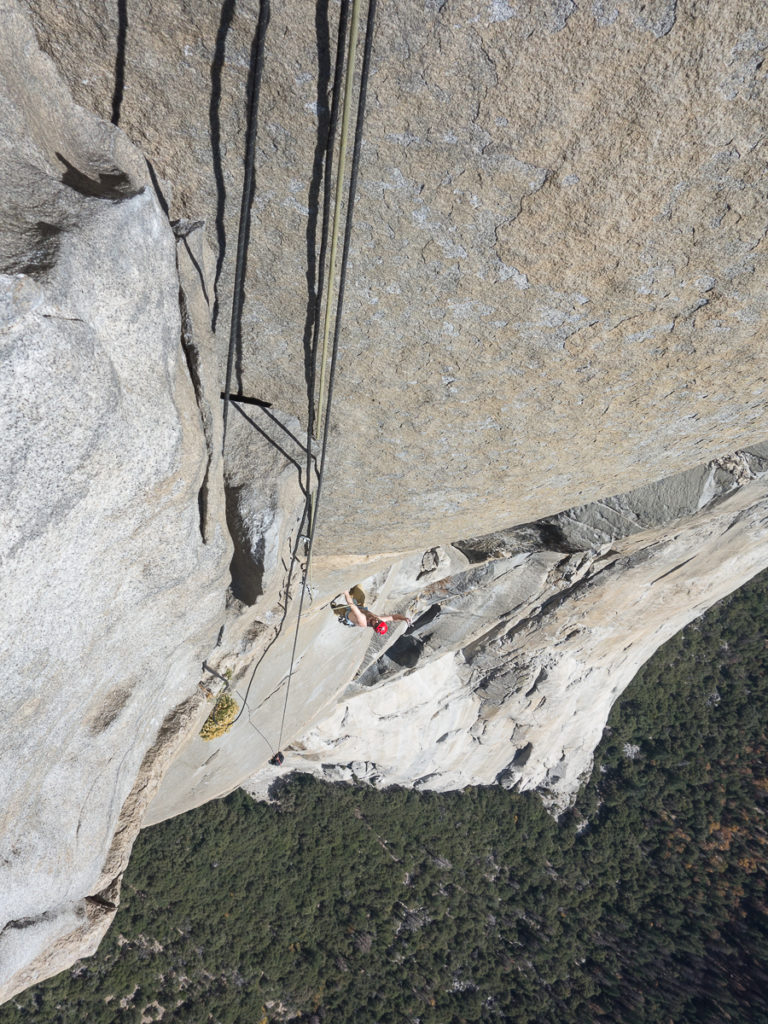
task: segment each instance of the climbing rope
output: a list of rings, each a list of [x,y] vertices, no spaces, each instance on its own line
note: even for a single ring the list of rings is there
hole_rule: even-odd
[[[334,210],[323,327],[321,365],[316,422],[319,430],[322,424],[324,392],[330,323],[332,307],[332,291],[334,284],[336,255],[338,243],[348,139],[349,116],[352,104],[354,68],[354,57],[356,50],[359,24],[360,0],[354,0],[353,4],[344,91],[339,159],[337,174]]]
[[[278,741],[278,751],[281,746],[291,681],[293,673],[307,579],[310,571],[312,551],[325,466],[344,297],[363,132],[377,0],[370,0],[368,12],[351,169],[350,176],[343,246],[335,313],[333,342],[326,409],[322,409],[322,400],[328,327],[324,327],[324,348],[321,372],[318,425],[324,412],[320,465],[314,503],[308,500],[309,518],[309,531],[301,592]],[[348,133],[347,128],[351,102],[360,0],[354,0],[349,42],[342,127],[330,264],[327,283],[325,323],[329,324],[329,312],[333,280],[332,263],[338,240],[340,204],[340,187],[343,183],[343,171],[345,164]]]
[[[325,148],[325,160],[321,240],[316,285],[312,281],[312,286],[315,292],[311,314],[312,330],[312,340],[308,381],[308,412],[306,449],[307,461],[307,480],[311,478],[312,462],[312,447],[315,409],[314,400],[316,377],[316,365],[319,336],[321,298],[324,288],[324,279],[330,218],[332,172],[339,100],[341,93],[344,64],[343,58],[349,8],[349,0],[343,0],[340,11],[331,110]]]
[[[314,310],[315,329],[313,341],[310,379],[306,451],[307,459],[306,474],[305,503],[302,517],[292,549],[285,592],[284,612],[274,636],[259,658],[251,673],[241,708],[232,725],[237,722],[245,710],[255,676],[266,655],[281,634],[288,612],[293,574],[297,564],[299,547],[302,541],[304,528],[311,515],[312,499],[311,485],[312,473],[312,437],[313,433],[315,370],[318,340],[319,308],[327,250],[331,190],[330,185],[334,145],[338,115],[338,101],[341,91],[341,82],[344,63],[344,42],[346,38],[349,7],[349,0],[342,3],[339,19],[336,67],[334,77],[331,112],[326,143],[325,180],[321,243],[318,265],[318,278],[317,297]],[[228,383],[236,334],[231,330],[228,360]],[[275,751],[271,743],[251,720],[249,714],[249,724],[259,733],[274,755]],[[302,581],[302,597],[305,592],[309,569],[308,563]],[[222,396],[225,400],[225,412],[231,399],[228,390]],[[237,311],[239,316],[242,307],[241,303]],[[233,302],[233,317],[236,308]],[[282,713],[284,722],[285,706]]]
[[[249,694],[258,669],[269,651],[280,635],[288,613],[290,597],[290,588],[294,570],[298,562],[298,548],[301,542],[302,532],[306,520],[307,508],[306,502],[304,512],[298,528],[297,538],[293,546],[291,559],[289,564],[285,595],[285,601],[283,615],[274,635],[262,653],[253,669],[246,689],[245,696],[241,698],[243,702],[242,707],[233,721],[232,726],[238,721],[246,708]],[[260,730],[249,719],[249,723],[262,737],[273,752],[272,746]]]
[[[307,505],[306,510],[308,524],[312,519],[311,484],[313,465],[313,439],[315,408],[314,401],[316,378],[316,366],[319,338],[321,299],[324,292],[324,279],[329,231],[333,158],[344,65],[344,44],[346,37],[350,0],[342,0],[339,17],[335,67],[330,117],[325,147],[325,159],[321,239],[314,301],[312,311],[312,340],[308,381],[308,408],[305,452],[306,456]],[[313,590],[310,565],[307,565],[307,579],[311,594]],[[314,470],[317,475],[318,468],[315,463]],[[330,293],[327,298],[330,302]]]
[[[347,213],[337,296],[336,312],[329,379],[318,480],[314,505],[315,515],[312,520],[310,530],[310,556],[316,521],[316,512],[321,491],[328,443],[329,429],[343,309],[353,218],[359,171],[370,65],[376,12],[377,0],[370,0],[369,5],[359,94],[355,136],[349,185]]]
[[[298,561],[299,547],[304,541],[306,560],[302,568],[301,590],[278,739],[278,756],[282,741],[307,584],[310,577],[312,549],[327,452],[329,429],[356,190],[358,176],[376,8],[376,0],[369,0],[369,4],[348,195],[345,227],[336,305],[327,398],[324,394],[336,256],[340,231],[341,213],[359,22],[360,0],[353,0],[347,59],[331,245],[326,284],[319,397],[316,411],[311,400],[308,414],[306,493],[304,509],[291,556],[285,594],[285,610],[275,635],[258,660],[251,674],[241,709],[231,725],[236,723],[247,706],[248,696],[257,671],[267,653],[280,634],[288,614],[293,574]],[[225,388],[222,448],[226,439],[227,412],[231,397],[231,380],[235,349],[239,334],[244,294],[243,287],[250,227],[250,211],[253,192],[258,93],[263,63],[265,36],[270,14],[269,0],[263,0],[252,51],[254,56],[249,94],[245,165]],[[345,33],[347,4],[340,15],[338,56],[325,171],[329,182],[337,116],[336,100],[343,56],[342,41]],[[311,486],[312,436],[314,423],[323,425],[321,455],[314,500]],[[318,287],[320,295],[326,244],[330,192],[326,189]],[[315,337],[309,395],[314,393],[317,348]],[[250,723],[274,753],[274,749],[262,732],[249,719]],[[306,522],[307,534],[302,533]]]

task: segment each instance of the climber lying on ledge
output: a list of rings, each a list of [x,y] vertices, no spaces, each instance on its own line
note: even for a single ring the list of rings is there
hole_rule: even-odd
[[[379,616],[373,613],[363,604],[365,596],[359,587],[353,587],[351,592],[346,590],[343,595],[347,603],[346,605],[332,605],[333,610],[343,625],[354,627],[371,627],[380,635],[386,634],[388,630],[387,622],[404,621],[411,625],[411,619],[399,614]]]

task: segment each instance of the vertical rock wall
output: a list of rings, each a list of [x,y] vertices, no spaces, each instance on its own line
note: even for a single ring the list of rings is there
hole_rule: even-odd
[[[717,9],[692,1],[509,4],[488,0],[382,6],[376,29],[329,466],[317,553],[335,557],[414,549],[527,521],[656,480],[761,439],[765,432],[766,243],[764,123],[768,26],[762,4],[732,0]],[[78,99],[109,117],[116,105],[116,67],[122,68],[119,122],[151,159],[176,216],[202,217],[220,258],[220,325],[226,329],[242,179],[246,81],[257,24],[265,30],[265,53],[257,90],[259,113],[253,222],[237,380],[245,391],[306,422],[305,354],[311,332],[322,201],[322,157],[335,59],[339,4],[276,3],[169,0],[151,7],[127,0],[125,21],[85,0],[66,5],[28,0],[42,43],[56,58]]]
[[[159,781],[159,765],[184,721],[169,729],[169,716],[189,699],[222,620],[230,547],[220,523],[203,538],[198,498],[209,465],[201,416],[182,347],[175,240],[147,176],[143,159],[120,132],[75,105],[49,59],[39,52],[31,26],[18,6],[5,2],[0,7],[0,172],[4,183],[0,262],[0,450],[4,469],[0,483],[0,590],[3,607],[4,712],[0,761],[0,999],[92,952],[113,916],[119,881],[145,805]]]

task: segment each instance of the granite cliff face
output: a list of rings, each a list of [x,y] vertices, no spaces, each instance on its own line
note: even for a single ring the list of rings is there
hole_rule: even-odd
[[[766,230],[764,122],[768,23],[759,6],[730,0],[714,18],[694,3],[448,3],[397,4],[380,13],[376,31],[329,455],[310,575],[293,659],[301,583],[287,568],[302,548],[309,357],[316,316],[325,148],[340,6],[250,1],[166,0],[158,4],[0,0],[0,159],[5,187],[0,232],[0,341],[3,357],[2,594],[7,697],[0,751],[0,1000],[93,950],[113,916],[122,871],[138,828],[247,783],[263,796],[274,774],[263,765],[280,742],[289,767],[345,778],[441,788],[484,782],[539,788],[555,807],[564,806],[585,771],[611,704],[658,643],[768,563],[765,425]],[[263,404],[230,406],[224,455],[221,393],[226,365],[249,81],[259,110],[253,220],[235,358],[235,388]],[[362,583],[373,608],[416,616],[414,630],[380,639],[339,627],[328,602],[352,583]],[[216,688],[227,679],[245,710],[228,737],[206,744],[196,734],[210,707],[197,683]]]
[[[547,2],[519,5],[492,0],[388,4],[377,19],[332,435],[335,442],[316,554],[336,557],[413,550],[545,516],[662,478],[762,439],[765,400],[766,238],[765,180],[768,23],[761,5],[739,0],[720,5],[716,17],[698,2]],[[238,378],[243,390],[306,423],[305,349],[310,335],[323,193],[321,174],[340,5],[319,0],[311,19],[302,0],[270,5],[252,0],[168,0],[151,6],[128,2],[122,26],[115,7],[27,0],[43,47],[53,55],[77,101],[118,123],[151,161],[174,217],[205,219],[207,240],[218,250],[218,331],[227,331],[244,153],[245,80],[259,26],[264,34],[264,59],[257,76],[256,180]]]
[[[554,810],[565,809],[592,766],[592,756],[614,702],[651,654],[665,641],[764,565],[768,530],[768,445],[762,448],[550,519],[458,545],[473,558],[470,565],[421,589],[405,564],[392,567],[398,590],[411,582],[411,604],[417,616],[414,626],[369,661],[307,734],[292,743],[284,766],[332,780],[363,781],[379,786],[396,784],[438,791],[498,783],[508,788],[537,789]],[[265,799],[279,771],[267,765],[244,785],[253,795]]]
[[[75,956],[94,949],[113,915],[120,877],[149,795],[135,792],[156,783],[177,737],[202,659],[215,641],[228,581],[229,537],[219,521],[203,540],[197,499],[207,475],[221,493],[221,464],[211,465],[182,345],[174,235],[149,184],[143,159],[122,134],[73,103],[19,8],[3,3],[0,18],[3,218],[0,246],[0,324],[3,478],[0,586],[3,596],[4,708],[0,768],[0,802],[3,812],[0,846],[0,959],[3,995],[70,964]]]

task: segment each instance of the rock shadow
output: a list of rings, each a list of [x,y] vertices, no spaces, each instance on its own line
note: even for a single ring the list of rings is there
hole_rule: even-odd
[[[230,402],[241,416],[281,455],[296,468],[298,476],[299,486],[302,492],[306,496],[307,492],[303,479],[303,467],[283,446],[277,438],[281,437],[280,432],[273,436],[268,430],[261,426],[239,406],[237,396],[232,396]],[[255,407],[271,421],[270,429],[279,431],[298,446],[301,452],[305,451],[304,445],[274,414],[269,411],[269,407],[257,403]]]
[[[258,19],[251,45],[247,86],[248,110],[244,158],[244,169],[233,290],[232,311],[228,349],[223,417],[223,435],[226,440],[228,409],[232,383],[232,374],[234,365],[238,391],[242,391],[242,312],[244,300],[251,222],[251,212],[255,187],[255,159],[258,130],[258,115],[265,56],[266,37],[271,15],[270,0],[261,0]],[[224,257],[220,251],[217,263],[216,283],[220,273],[219,261]]]
[[[114,173],[108,173],[100,172],[97,178],[90,177],[84,172],[80,170],[59,152],[55,152],[56,157],[64,166],[65,170],[62,175],[61,182],[75,191],[87,197],[111,200],[120,200],[134,197],[140,190],[133,183],[128,173],[116,169]]]
[[[0,271],[9,274],[21,274],[36,279],[42,277],[56,265],[60,246],[60,237],[65,228],[59,225],[39,220],[25,232],[26,252],[17,254],[15,259],[12,255],[0,261]]]
[[[264,556],[264,542],[263,537],[255,551],[251,547],[252,539],[249,525],[242,519],[242,504],[239,494],[241,488],[227,488],[225,493],[227,526],[233,542],[233,553],[230,569],[232,594],[239,601],[248,606],[252,606],[263,592]]]
[[[224,223],[226,199],[221,147],[221,130],[220,112],[222,80],[222,72],[225,61],[226,41],[234,15],[236,0],[226,0],[222,5],[210,75],[211,79],[211,90],[209,108],[209,123],[211,140],[213,168],[217,195],[215,225],[218,252],[214,282],[214,300],[212,316],[212,328],[215,332],[219,311],[219,302],[217,294],[217,288],[226,252],[226,233]]]
[[[321,298],[323,291],[330,216],[333,150],[344,62],[343,55],[349,8],[349,0],[343,0],[340,8],[334,76],[330,109],[328,105],[328,90],[331,78],[330,28],[328,14],[329,0],[319,0],[315,8],[315,22],[318,72],[316,93],[317,131],[307,202],[309,213],[305,235],[307,267],[306,271],[307,303],[303,335],[303,346],[308,408],[308,430],[312,432],[314,416],[315,363],[319,337]],[[321,187],[323,187],[323,202],[319,253],[317,244]]]
[[[128,25],[127,8],[127,0],[117,0],[118,14],[118,22],[117,45],[115,67],[115,78],[112,102],[112,112],[111,123],[115,125],[119,123],[124,91],[125,61]]]
[[[412,668],[416,666],[423,652],[424,642],[418,638],[404,634],[398,638],[395,642],[385,653],[385,657],[404,668]]]

